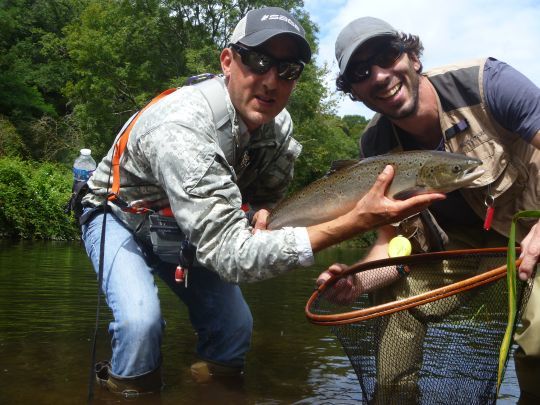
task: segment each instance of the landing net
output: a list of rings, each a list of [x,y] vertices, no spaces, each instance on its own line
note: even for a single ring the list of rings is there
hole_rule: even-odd
[[[508,320],[508,304],[506,272],[506,248],[490,249],[453,251],[416,255],[371,262],[352,267],[346,272],[329,280],[315,291],[306,305],[306,315],[313,324],[330,326],[342,345],[358,377],[364,404],[488,404],[496,402],[499,353]],[[518,321],[529,295],[533,283],[517,281]]]

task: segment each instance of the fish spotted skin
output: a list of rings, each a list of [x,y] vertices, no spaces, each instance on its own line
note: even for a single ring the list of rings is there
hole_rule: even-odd
[[[465,186],[474,186],[474,182],[485,172],[478,167],[483,163],[478,159],[469,157],[464,155],[437,151],[411,151],[377,156],[357,161],[309,184],[305,188],[281,201],[271,212],[268,222],[268,229],[279,229],[286,226],[310,226],[331,220],[350,211],[369,190],[386,165],[392,165],[395,171],[393,180],[385,195],[395,199],[405,199],[416,195],[437,192],[446,193]]]

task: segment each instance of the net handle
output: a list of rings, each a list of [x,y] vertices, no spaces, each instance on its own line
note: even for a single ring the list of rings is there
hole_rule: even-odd
[[[360,271],[380,267],[385,267],[397,264],[403,264],[407,265],[435,259],[443,259],[466,255],[499,253],[508,251],[506,247],[496,248],[460,250],[430,253],[386,259],[356,264],[341,274],[332,277],[314,291],[307,303],[305,309],[306,316],[311,323],[326,326],[343,325],[362,321],[393,313],[440,299],[490,283],[498,280],[506,275],[507,266],[504,265],[476,276],[405,299],[391,302],[368,308],[338,314],[320,315],[312,313],[310,308],[321,293],[338,279]],[[521,259],[516,261],[516,267],[521,263]]]

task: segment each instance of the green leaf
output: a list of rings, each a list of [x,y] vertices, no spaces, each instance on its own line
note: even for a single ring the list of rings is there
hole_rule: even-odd
[[[509,350],[511,345],[514,327],[516,319],[517,309],[517,290],[516,285],[517,281],[516,260],[516,238],[515,236],[517,220],[521,218],[540,218],[540,211],[520,211],[514,215],[510,228],[507,258],[507,275],[508,297],[508,321],[506,331],[500,348],[497,387],[498,393],[504,376],[505,366],[508,358]]]

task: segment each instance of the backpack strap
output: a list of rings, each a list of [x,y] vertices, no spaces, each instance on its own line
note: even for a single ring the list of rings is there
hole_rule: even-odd
[[[226,89],[225,88],[225,84],[222,76],[214,76],[212,79],[203,81],[196,84],[206,99],[212,111],[213,119],[216,129],[220,129],[223,125],[229,121],[229,114],[225,100]]]
[[[131,131],[138,119],[145,110],[158,101],[177,90],[175,87],[164,91],[153,99],[133,117],[128,125],[119,136],[114,148],[111,165],[113,173],[113,180],[111,190],[111,192],[108,197],[108,200],[114,203],[118,203],[129,211],[131,211],[130,207],[123,201],[118,196],[120,188],[120,160],[126,147]],[[136,210],[140,213],[140,208]]]
[[[215,136],[220,148],[223,152],[226,161],[233,167],[236,159],[236,151],[239,141],[238,136],[231,132],[231,128],[225,124],[230,122],[230,117],[226,102],[227,92],[224,80],[222,76],[217,76],[210,80],[196,84],[205,98],[212,112],[216,132]]]

